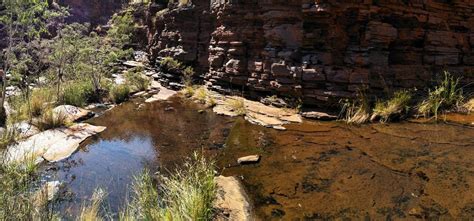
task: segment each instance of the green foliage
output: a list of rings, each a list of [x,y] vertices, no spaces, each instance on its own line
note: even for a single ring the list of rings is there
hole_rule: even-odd
[[[130,43],[131,43],[131,38],[133,33],[135,29],[133,16],[131,11],[129,11],[123,14],[116,14],[112,17],[111,22],[111,28],[108,30],[107,35],[112,41],[115,46],[121,48]]]
[[[195,73],[193,68],[189,66],[187,67],[183,70],[183,78],[184,84],[188,86],[192,85],[192,80]]]
[[[24,120],[31,120],[32,118],[41,116],[46,108],[50,106],[55,102],[56,98],[53,92],[50,88],[38,88],[31,91],[30,94],[23,93],[22,95],[11,97],[9,102],[14,112],[11,117],[11,123],[13,123]]]
[[[132,201],[121,215],[121,220],[164,220],[168,221],[203,220],[212,220],[213,215],[212,204],[216,195],[216,185],[214,179],[215,171],[213,162],[208,162],[204,157],[194,154],[193,158],[186,161],[183,166],[173,172],[168,176],[158,175],[159,188],[155,186],[155,183],[150,173],[146,171],[137,177],[133,186],[135,196]]]
[[[128,84],[132,87],[133,87],[132,90],[143,91],[147,90],[150,84],[150,79],[146,76],[143,74],[143,70],[141,69],[138,69],[129,71],[125,74],[125,78]]]
[[[409,108],[409,104],[412,98],[411,92],[407,91],[398,91],[387,101],[383,102],[381,101],[377,102],[373,111],[372,120],[379,117],[382,122],[386,122],[390,121],[393,117],[400,117],[408,112]]]
[[[82,80],[80,81],[74,81],[70,82],[66,85],[64,89],[62,103],[64,104],[71,105],[79,107],[83,107],[87,104],[89,100],[93,100],[96,95],[94,86],[93,85],[90,80]]]
[[[32,190],[38,183],[36,172],[36,167],[34,163],[34,159],[27,159],[22,165],[18,164],[0,164],[0,220],[17,220],[21,221],[34,220],[53,220],[55,215],[52,210],[51,205],[47,203],[43,204],[37,203],[45,198],[44,194],[36,194]]]
[[[182,68],[182,64],[178,61],[171,57],[164,57],[160,62],[160,66],[165,70],[171,72],[179,72]]]
[[[131,91],[129,86],[127,85],[117,85],[113,87],[110,92],[110,97],[113,102],[117,104],[121,103],[128,100]]]
[[[433,115],[436,120],[440,111],[457,107],[462,103],[463,99],[463,94],[462,89],[458,85],[460,80],[453,77],[449,72],[445,72],[443,80],[436,86],[434,90],[430,90],[428,96],[418,107],[418,112],[426,117]]]

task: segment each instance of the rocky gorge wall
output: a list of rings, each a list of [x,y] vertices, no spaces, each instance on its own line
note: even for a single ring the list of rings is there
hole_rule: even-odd
[[[124,4],[128,2],[128,0],[50,0],[58,3],[61,5],[69,7],[71,15],[68,19],[72,22],[86,22],[90,23],[94,25],[102,24],[106,24],[110,18],[113,14],[121,9]]]
[[[406,88],[423,87],[430,83],[434,76],[446,69],[462,77],[464,83],[474,82],[474,0],[418,0],[408,1],[386,0],[311,1],[305,0],[194,0],[192,5],[177,7],[152,13],[148,36],[151,57],[172,56],[196,67],[209,86],[222,92],[227,92],[231,89],[244,90],[254,95],[273,94],[299,96],[308,104],[320,104],[353,96],[359,88],[367,87],[374,94]]]

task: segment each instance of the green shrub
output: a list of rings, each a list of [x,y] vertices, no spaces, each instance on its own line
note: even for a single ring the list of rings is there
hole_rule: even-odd
[[[409,108],[409,104],[412,98],[411,92],[407,91],[397,91],[388,101],[382,102],[380,101],[376,103],[371,119],[374,120],[379,117],[382,122],[387,122],[395,117],[400,117],[408,112]]]
[[[188,86],[192,85],[192,83],[193,77],[195,73],[193,68],[189,66],[187,67],[183,70],[183,80],[185,85]]]
[[[0,205],[0,220],[53,220],[55,216],[50,203],[41,204],[37,201],[45,201],[43,194],[36,194],[36,192],[32,191],[38,183],[36,172],[36,167],[33,159],[24,159],[28,161],[21,164],[0,164],[0,196],[1,200]]]
[[[63,97],[63,101],[62,99],[63,104],[71,105],[79,107],[81,107],[85,106],[88,102],[88,101],[93,100],[96,96],[94,86],[91,81],[72,81],[74,82],[69,82],[64,88]]]
[[[114,103],[118,104],[128,100],[128,99],[130,95],[130,87],[127,85],[117,85],[113,87],[110,92],[110,97]]]
[[[150,79],[146,76],[140,71],[136,72],[132,71],[130,71],[126,73],[125,77],[128,84],[136,90],[141,91],[147,90],[150,84]]]
[[[437,119],[439,112],[443,110],[450,109],[457,107],[462,103],[463,99],[463,94],[462,89],[458,87],[459,79],[455,79],[449,72],[444,72],[444,79],[436,86],[434,90],[430,90],[427,97],[418,107],[418,112],[426,117],[433,115]]]
[[[182,68],[182,64],[178,61],[171,57],[165,57],[160,61],[160,65],[164,70],[172,72],[179,72]]]

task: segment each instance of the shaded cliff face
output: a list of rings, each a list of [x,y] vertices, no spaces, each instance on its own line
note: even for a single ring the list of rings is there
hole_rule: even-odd
[[[380,94],[387,89],[393,90],[426,86],[435,75],[447,69],[455,74],[462,75],[465,82],[472,82],[474,78],[474,2],[458,0],[447,1],[439,0],[417,1],[396,1],[380,0],[376,1],[364,0],[345,1],[273,0],[262,1],[252,0],[235,1],[231,0],[197,0],[194,7],[175,9],[155,16],[154,27],[150,27],[149,42],[153,56],[163,56],[174,55],[179,59],[196,66],[206,73],[205,77],[209,85],[218,90],[225,91],[230,88],[241,88],[256,93],[301,96],[307,104],[318,104],[353,96],[359,88],[368,87],[375,94]]]
[[[71,11],[70,22],[87,22],[93,24],[106,24],[110,18],[113,14],[121,9],[123,4],[129,1],[123,0],[57,0],[58,3],[64,6],[68,6]]]

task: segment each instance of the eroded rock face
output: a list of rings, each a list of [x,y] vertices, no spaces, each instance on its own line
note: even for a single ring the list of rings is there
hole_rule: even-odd
[[[99,0],[101,1],[93,0],[54,0],[62,5],[69,7],[71,11],[71,15],[70,20],[76,22],[86,22],[94,24],[106,24],[112,15],[120,9],[121,9],[124,4],[128,2],[124,0]]]
[[[320,104],[353,96],[359,88],[368,86],[374,94],[380,93],[386,89],[400,89],[426,86],[435,75],[447,69],[454,74],[462,75],[465,82],[471,82],[474,78],[474,36],[472,31],[474,27],[474,3],[460,0],[446,1],[439,0],[417,1],[360,0],[348,1],[324,1],[294,0],[284,1],[270,0],[266,1],[246,0],[242,1],[220,0],[196,0],[193,7],[184,7],[160,13],[155,19],[154,26],[150,27],[149,39],[152,56],[173,56],[187,63],[198,67],[211,87],[226,93],[231,88],[240,90],[243,88],[256,94],[275,94],[301,96],[306,104]]]

